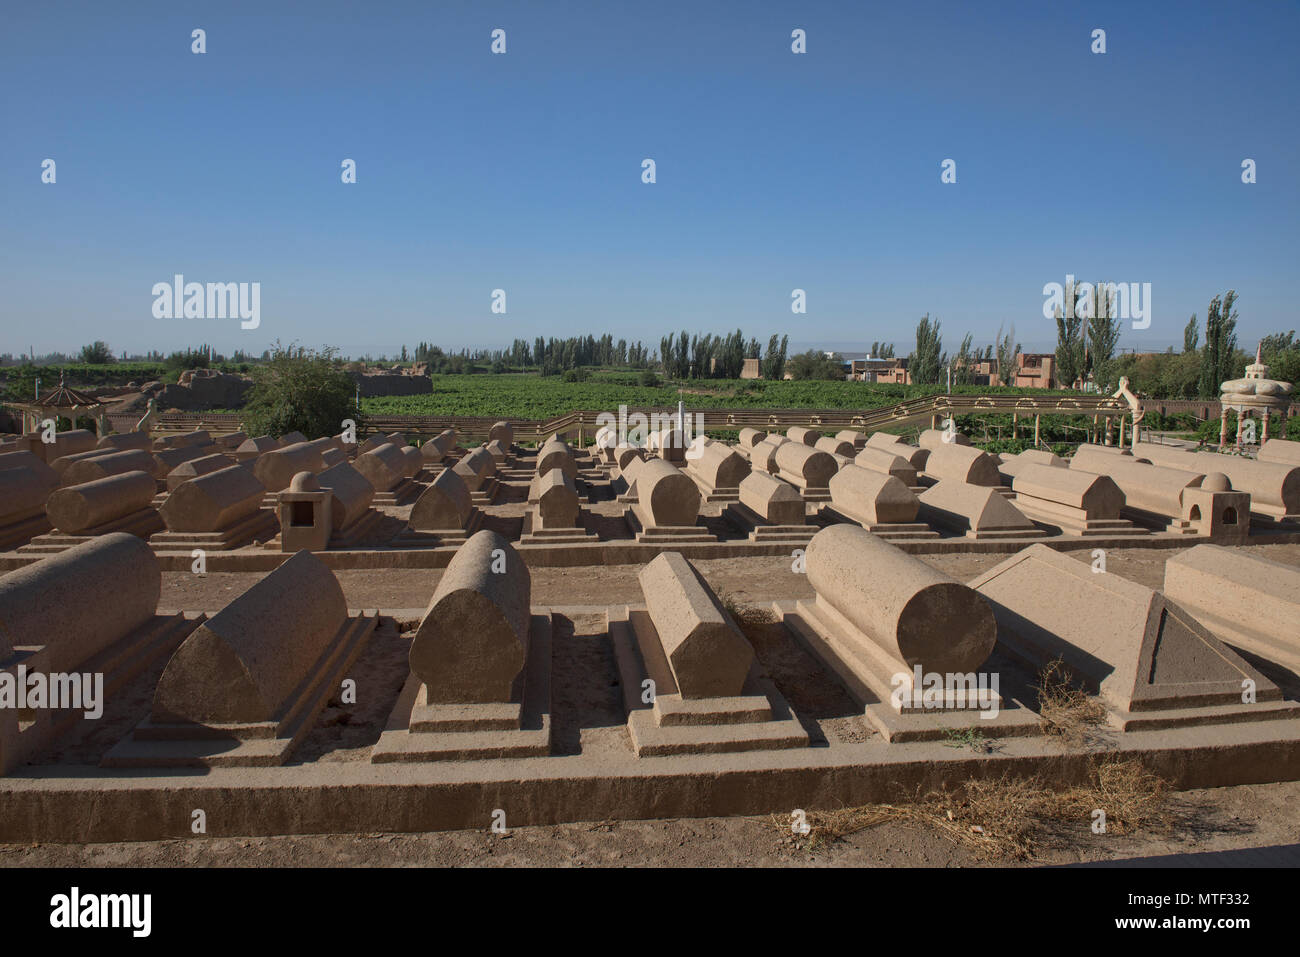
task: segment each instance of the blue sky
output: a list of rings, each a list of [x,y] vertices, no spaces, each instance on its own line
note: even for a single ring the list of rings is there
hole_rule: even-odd
[[[920,315],[938,316],[950,350],[967,330],[982,344],[1011,322],[1026,349],[1052,348],[1056,330],[1042,315],[1044,283],[1080,279],[1152,283],[1152,326],[1123,334],[1123,348],[1179,347],[1187,318],[1229,287],[1238,290],[1242,345],[1268,332],[1300,327],[1290,297],[1300,245],[1297,3],[958,2],[862,3],[173,3],[8,5],[0,38],[0,352],[74,350],[95,338],[131,352],[210,342],[219,350],[261,352],[274,338],[379,355],[424,339],[448,347],[504,346],[517,337],[606,333],[654,345],[669,330],[791,334],[792,345],[864,350],[877,339],[909,352]],[[195,282],[261,282],[261,327],[243,332],[236,320],[154,319],[151,287],[178,273]],[[808,314],[790,314],[791,289],[807,290]],[[490,54],[491,30],[506,29],[507,54]],[[791,54],[790,31],[807,30],[808,53]],[[507,314],[490,313],[492,289],[507,290]],[[357,184],[339,182],[343,158],[357,161]],[[1241,183],[1242,159],[1257,160],[1258,183]],[[207,53],[190,53],[192,29],[206,30]],[[1107,53],[1090,52],[1092,29],[1106,29]],[[957,184],[940,183],[940,163],[956,160]],[[41,183],[42,159],[57,161],[57,183]],[[656,160],[657,183],[641,183],[641,161]]]

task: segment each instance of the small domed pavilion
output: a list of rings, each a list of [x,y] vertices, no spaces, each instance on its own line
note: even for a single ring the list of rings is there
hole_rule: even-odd
[[[1240,447],[1242,439],[1242,425],[1247,416],[1262,418],[1262,433],[1258,440],[1261,444],[1269,439],[1269,417],[1277,411],[1285,419],[1289,411],[1292,384],[1267,378],[1268,366],[1262,362],[1261,348],[1257,347],[1256,361],[1247,366],[1245,377],[1226,381],[1221,385],[1221,427],[1219,444],[1221,449],[1227,442],[1227,416],[1230,409],[1237,412],[1237,428],[1235,444]]]

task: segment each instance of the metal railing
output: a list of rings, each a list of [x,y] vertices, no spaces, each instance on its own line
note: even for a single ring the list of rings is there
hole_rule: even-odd
[[[1091,396],[961,395],[940,394],[911,399],[871,409],[687,409],[708,430],[734,430],[745,428],[773,431],[801,426],[832,430],[847,429],[873,431],[930,419],[933,423],[949,415],[989,412],[1029,416],[1050,415],[1088,415],[1110,419],[1131,415],[1127,403],[1111,397]],[[368,432],[400,432],[413,436],[431,436],[450,427],[465,437],[484,437],[501,417],[442,415],[373,415],[365,419]],[[577,410],[548,419],[509,419],[518,441],[536,441],[555,433],[568,433],[581,444],[594,435],[600,417],[613,414],[607,411]],[[205,429],[216,433],[238,431],[242,417],[237,413],[173,413],[159,413],[154,431],[170,433]],[[677,411],[674,406],[628,407],[628,415],[671,417]],[[112,415],[111,424],[120,431],[132,429],[136,420]]]

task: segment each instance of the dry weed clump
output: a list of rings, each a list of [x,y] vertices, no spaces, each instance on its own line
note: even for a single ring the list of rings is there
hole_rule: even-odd
[[[750,642],[758,646],[764,643],[762,638],[769,633],[777,622],[776,616],[767,608],[745,605],[739,602],[732,596],[722,591],[718,595],[720,605],[734,621],[741,632]]]
[[[1079,847],[1101,835],[1093,831],[1098,810],[1105,812],[1105,834],[1160,833],[1170,829],[1169,783],[1144,768],[1137,760],[1110,760],[1094,761],[1086,784],[1060,789],[1049,788],[1040,778],[1009,777],[967,781],[953,791],[930,792],[905,803],[871,805],[805,813],[809,831],[803,838],[803,847],[811,851],[843,840],[853,834],[889,821],[937,830],[941,835],[989,860],[1030,860],[1043,849]],[[772,825],[790,833],[790,823],[773,816]]]
[[[1071,674],[1061,657],[1046,666],[1040,673],[1037,689],[1041,731],[1047,736],[1057,738],[1067,747],[1081,747],[1096,742],[1106,722],[1106,708],[1099,699],[1074,686]]]
[[[731,616],[743,631],[747,625],[766,625],[774,623],[776,619],[772,612],[765,608],[745,605],[736,600],[733,596],[725,592],[719,591],[718,596],[719,602],[724,610]]]

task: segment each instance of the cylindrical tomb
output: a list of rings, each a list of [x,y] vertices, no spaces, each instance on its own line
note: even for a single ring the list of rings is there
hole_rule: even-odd
[[[915,521],[920,505],[916,495],[896,477],[850,464],[841,469],[829,480],[832,508],[853,519],[867,525],[889,523],[910,523]]]
[[[103,449],[111,448],[120,451],[132,449],[140,449],[148,451],[152,449],[152,441],[149,434],[145,432],[128,432],[126,433],[115,433],[101,437],[97,443],[97,447]]]
[[[65,486],[77,485],[114,475],[132,471],[143,471],[155,476],[159,470],[159,464],[152,453],[137,448],[123,451],[115,451],[108,454],[77,461],[69,465],[63,472],[61,484]]]
[[[577,474],[577,468],[575,459],[568,445],[561,441],[553,441],[545,444],[539,449],[536,461],[536,471],[538,475],[544,475],[552,469],[561,469],[571,479],[575,479]]]
[[[341,588],[330,569],[309,551],[299,551],[193,631],[175,652],[163,671],[155,692],[151,718],[156,723],[244,724],[280,721],[283,712],[347,622],[347,605]]]
[[[823,436],[816,440],[813,447],[829,454],[842,456],[851,459],[855,456],[857,451],[852,441]]]
[[[931,448],[925,467],[926,476],[936,481],[950,480],[966,484],[989,487],[996,487],[1003,484],[997,461],[987,453],[971,446],[952,443]]]
[[[278,492],[287,488],[295,475],[302,471],[317,473],[323,470],[324,466],[319,449],[308,443],[302,442],[265,452],[253,462],[253,472],[269,492]]]
[[[560,469],[553,469],[544,475],[537,477],[536,504],[536,526],[544,529],[561,528],[573,528],[577,526],[580,513],[579,497],[573,481]]]
[[[226,529],[258,510],[265,496],[265,488],[249,467],[244,465],[230,465],[225,468],[194,477],[178,485],[158,509],[169,532],[218,532]]]
[[[750,472],[752,468],[751,462],[738,452],[720,442],[712,442],[702,449],[698,458],[688,459],[688,467],[692,469],[711,490],[738,488],[741,482]]]
[[[866,445],[854,456],[854,464],[859,467],[898,478],[905,486],[912,487],[917,485],[917,473],[908,460],[888,449]]]
[[[403,446],[401,450],[405,465],[404,474],[405,478],[414,478],[422,469],[424,465],[424,458],[419,448],[411,446]]]
[[[682,471],[663,459],[648,459],[635,474],[637,493],[636,514],[646,527],[695,526],[699,513],[700,493],[693,480]]]
[[[146,542],[135,535],[119,532],[104,535],[0,576],[0,662],[12,656],[13,645],[48,645],[50,654],[48,669],[52,672],[72,672],[98,652],[150,621],[155,615],[161,592],[161,570],[158,560]]]
[[[776,451],[775,460],[779,470],[779,475],[802,489],[825,489],[838,468],[836,460],[828,453],[792,440],[779,446]]]
[[[807,523],[806,506],[798,491],[790,484],[764,471],[754,470],[739,484],[739,502],[768,523],[774,525],[803,525]]]
[[[817,605],[831,610],[896,659],[911,668],[920,665],[925,673],[971,673],[983,666],[996,644],[997,628],[991,606],[977,592],[858,526],[842,524],[827,527],[813,537],[804,555],[808,580],[817,593]]]
[[[971,446],[970,437],[960,432],[935,429],[925,429],[918,436],[918,446],[923,449],[932,450],[946,446]]]
[[[405,457],[397,446],[390,443],[384,443],[370,451],[357,456],[353,465],[371,484],[377,492],[388,492],[404,478],[406,463]]]
[[[412,507],[408,522],[409,526],[417,531],[457,530],[465,528],[473,507],[469,489],[461,476],[453,469],[444,469],[420,495]]]
[[[46,504],[47,516],[56,529],[67,534],[80,534],[150,507],[156,490],[156,483],[152,476],[142,470],[114,475],[79,485],[60,488],[51,492]]]
[[[268,434],[247,439],[236,448],[235,455],[236,461],[241,463],[254,460],[266,452],[279,448],[279,442]]]
[[[409,662],[412,673],[425,684],[427,701],[434,703],[510,702],[515,680],[524,666],[529,642],[531,579],[526,564],[506,539],[494,531],[481,530],[459,548],[444,571],[410,647]]]
[[[331,492],[332,529],[337,532],[348,528],[365,514],[371,506],[376,491],[368,480],[350,464],[344,461],[327,468],[316,477],[320,487]]]

